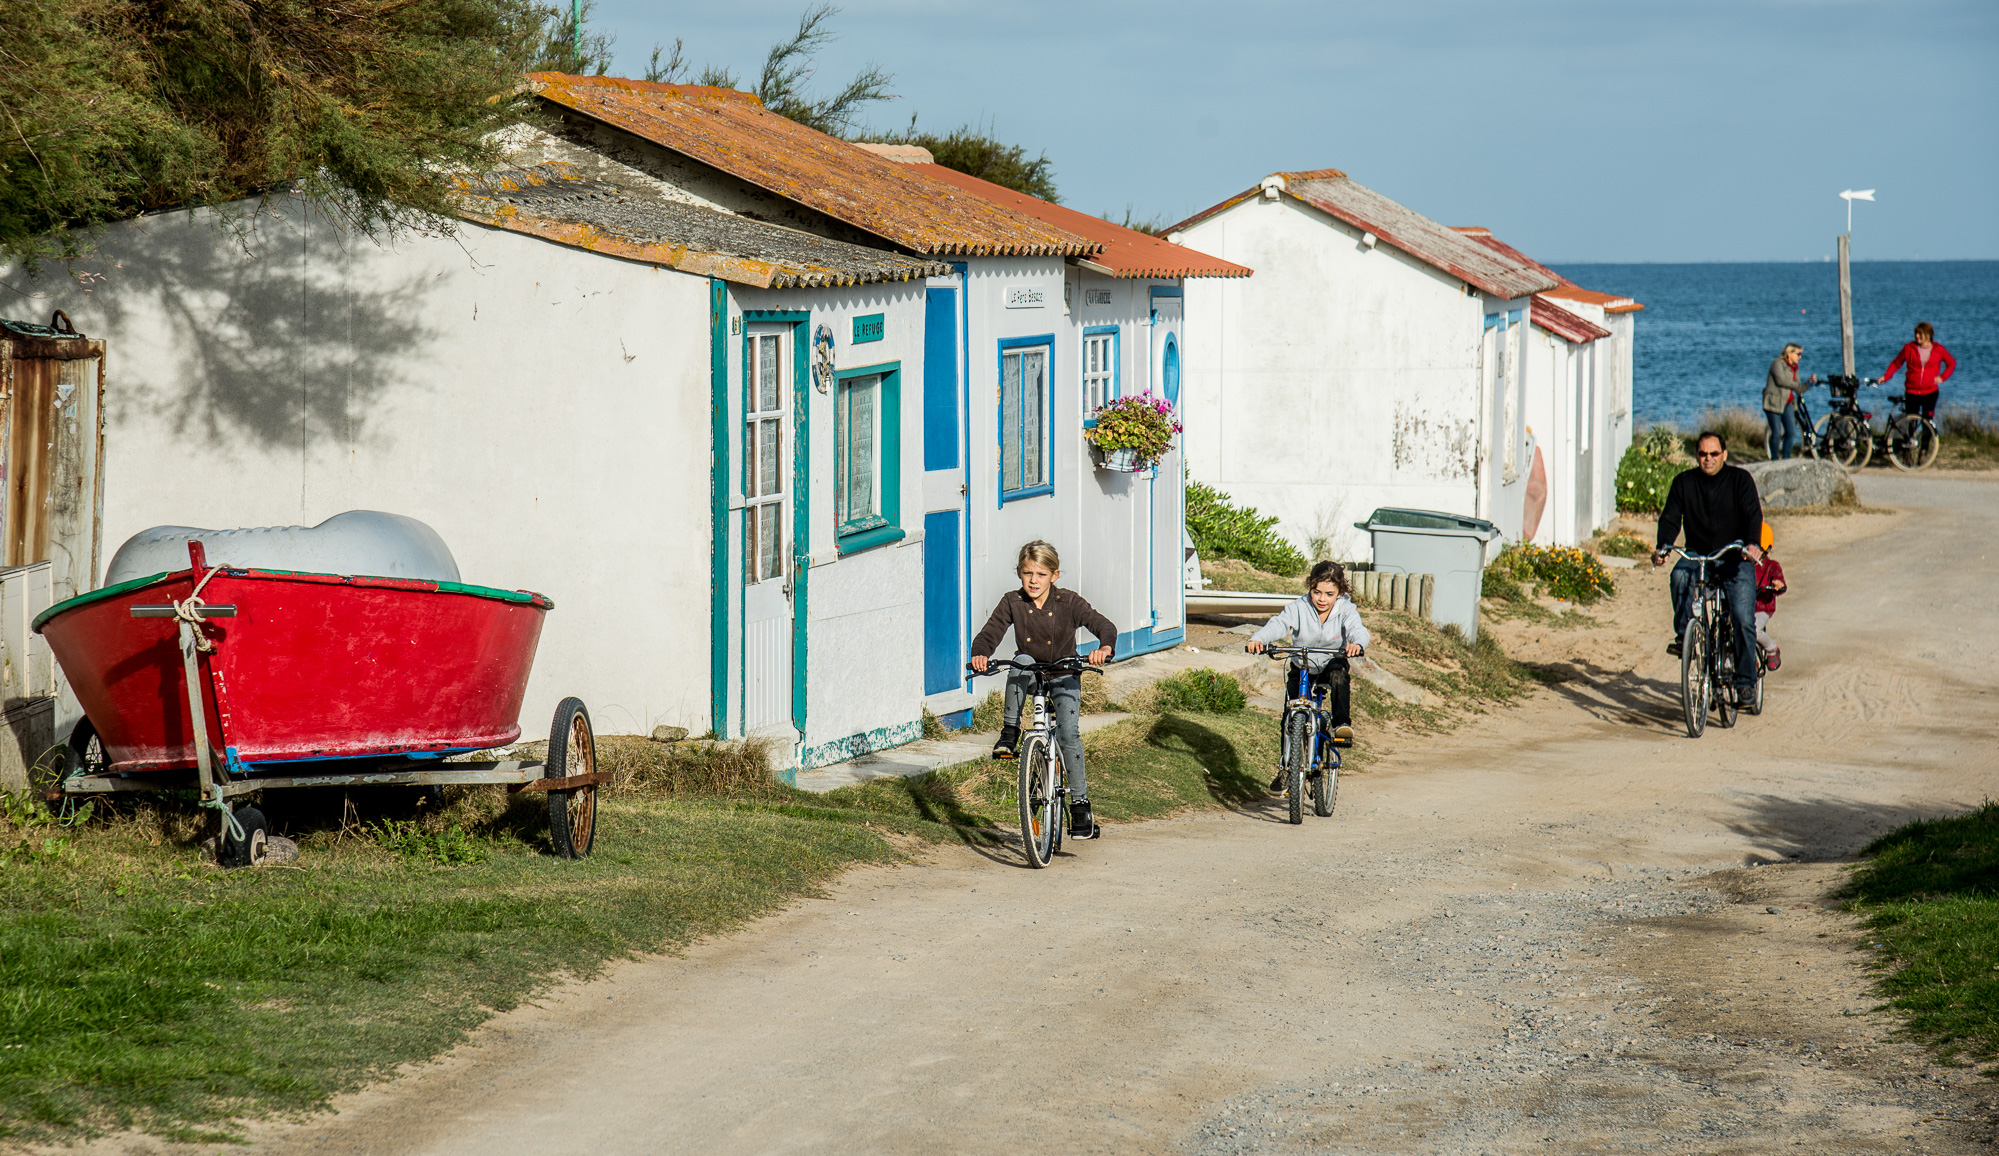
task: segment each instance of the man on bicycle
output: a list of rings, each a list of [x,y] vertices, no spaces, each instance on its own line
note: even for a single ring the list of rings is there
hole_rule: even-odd
[[[1653,566],[1663,564],[1684,527],[1686,552],[1710,556],[1731,543],[1758,543],[1763,520],[1756,482],[1747,471],[1727,464],[1726,440],[1717,432],[1701,432],[1696,442],[1697,468],[1680,472],[1672,482],[1659,519]],[[1710,569],[1722,591],[1734,627],[1737,691],[1753,693],[1758,667],[1754,645],[1755,569],[1739,552]],[[1675,612],[1674,635],[1667,651],[1676,656],[1681,653],[1681,641],[1692,612],[1694,579],[1699,567],[1683,558],[1671,572],[1670,583]]]

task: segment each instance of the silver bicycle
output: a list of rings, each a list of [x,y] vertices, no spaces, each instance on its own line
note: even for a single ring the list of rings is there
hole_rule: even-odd
[[[1021,832],[1029,864],[1036,868],[1045,867],[1059,849],[1070,819],[1070,793],[1058,746],[1053,740],[1053,728],[1047,702],[1047,682],[1049,675],[1101,671],[1080,657],[1066,657],[1045,664],[1022,659],[988,660],[986,674],[1005,667],[1029,673],[1030,712],[1018,749],[1018,798]]]

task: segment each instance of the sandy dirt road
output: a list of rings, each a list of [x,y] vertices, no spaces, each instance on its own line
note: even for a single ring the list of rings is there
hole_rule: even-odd
[[[1991,1151],[1993,1102],[1979,1080],[1929,1067],[1874,1011],[1852,922],[1824,906],[1841,858],[1908,817],[1954,812],[1999,791],[1999,658],[1995,658],[1999,485],[1931,477],[1867,479],[1862,495],[1899,515],[1784,520],[1780,550],[1796,588],[1777,619],[1787,664],[1770,684],[1768,713],[1691,741],[1680,730],[1662,575],[1629,572],[1646,597],[1618,599],[1627,643],[1522,637],[1521,647],[1570,661],[1580,676],[1445,736],[1407,739],[1371,773],[1347,779],[1336,817],[1290,828],[1270,809],[1125,827],[1037,872],[1002,854],[951,849],[916,867],[859,870],[816,899],[679,957],[633,962],[494,1021],[452,1057],[340,1102],[335,1116],[252,1131],[258,1151],[314,1153],[925,1152],[1813,1152]]]

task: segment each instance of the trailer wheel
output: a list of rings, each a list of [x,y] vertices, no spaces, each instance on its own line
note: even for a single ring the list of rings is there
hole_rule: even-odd
[[[108,764],[102,742],[93,723],[86,717],[79,720],[72,730],[67,743],[67,773],[73,775],[92,775],[102,773]]]
[[[594,735],[586,707],[580,699],[564,698],[555,711],[543,776],[553,780],[596,772]],[[548,791],[548,805],[552,844],[558,857],[580,859],[592,853],[597,817],[598,786],[593,783],[578,788]]]
[[[228,822],[224,821],[218,859],[222,866],[230,868],[256,865],[262,862],[268,850],[268,823],[261,811],[252,805],[234,810],[234,817],[244,833],[240,840],[230,833]]]

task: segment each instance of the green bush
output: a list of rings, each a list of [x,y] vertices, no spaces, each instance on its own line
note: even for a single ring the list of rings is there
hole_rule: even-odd
[[[1511,602],[1519,602],[1527,599],[1527,591],[1517,577],[1508,570],[1500,568],[1495,559],[1495,564],[1486,568],[1482,575],[1481,597]]]
[[[1628,531],[1620,531],[1600,538],[1597,545],[1599,553],[1608,556],[1627,558],[1635,558],[1647,555],[1652,551],[1652,543],[1641,535]]]
[[[1160,681],[1154,688],[1156,708],[1161,712],[1178,711],[1197,711],[1219,713],[1229,713],[1243,710],[1247,702],[1245,693],[1236,677],[1208,668],[1188,670]]]
[[[1507,546],[1486,571],[1488,576],[1499,572],[1517,580],[1530,580],[1540,584],[1544,593],[1559,599],[1586,604],[1613,592],[1615,587],[1608,570],[1598,557],[1576,547],[1544,547],[1528,544]]]
[[[1672,461],[1682,450],[1681,443],[1682,435],[1672,427],[1664,424],[1655,424],[1649,428],[1639,443],[1646,454],[1661,461]]]
[[[1291,543],[1273,531],[1278,518],[1261,516],[1255,509],[1233,506],[1224,494],[1210,486],[1190,479],[1185,488],[1185,524],[1199,554],[1204,558],[1226,557],[1241,560],[1259,569],[1282,575],[1298,574],[1306,568],[1306,559]]]
[[[1628,512],[1656,512],[1662,508],[1672,480],[1684,468],[1650,452],[1654,436],[1662,427],[1655,427],[1647,435],[1644,444],[1635,444],[1628,449],[1620,463],[1617,474],[1618,510]]]

